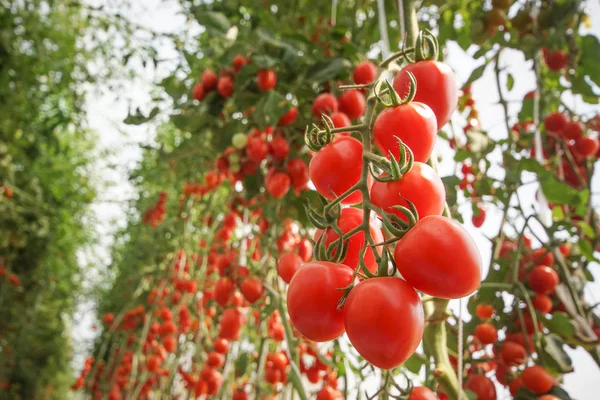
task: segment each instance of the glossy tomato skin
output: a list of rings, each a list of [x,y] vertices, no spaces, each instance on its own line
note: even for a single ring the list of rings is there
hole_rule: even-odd
[[[434,147],[437,134],[437,125],[434,112],[427,105],[417,102],[411,102],[406,104],[395,107],[388,108],[381,112],[376,119],[373,128],[373,133],[376,145],[385,156],[389,157],[388,153],[390,150],[397,160],[401,152],[397,137],[407,146],[411,149],[415,161],[423,162],[427,161]]]
[[[330,115],[338,110],[339,105],[338,101],[334,95],[330,93],[321,94],[314,100],[312,108],[313,115],[320,119],[322,114]]]
[[[296,120],[298,116],[298,111],[297,107],[292,107],[278,120],[278,125],[283,126],[287,126],[293,124]]]
[[[302,266],[303,262],[302,258],[298,254],[294,253],[284,253],[279,259],[277,264],[277,268],[278,274],[285,282],[289,284],[291,280],[300,267]]]
[[[435,297],[446,298],[462,298],[472,293],[480,286],[482,262],[481,256],[475,243],[466,230],[457,222],[441,216],[428,216],[420,219],[417,223],[397,244],[394,253],[395,261],[399,271],[406,280],[410,284],[418,290]]]
[[[227,76],[226,76],[219,78],[217,85],[217,89],[219,93],[220,93],[222,97],[227,98],[231,96],[233,94],[234,90],[233,82],[231,78]]]
[[[296,273],[289,284],[287,296],[289,318],[292,324],[307,339],[318,342],[333,340],[344,333],[344,313],[337,310],[337,304],[343,293],[340,289],[349,285],[352,280],[353,270],[347,265],[328,262],[316,261],[304,264]]]
[[[272,89],[276,86],[277,80],[277,76],[274,70],[270,69],[263,70],[258,71],[257,78],[257,85],[261,91],[266,92]]]
[[[406,95],[409,90],[410,80],[407,72],[411,72],[415,77],[417,83],[416,94],[413,101],[426,104],[431,108],[436,116],[437,124],[437,129],[441,129],[450,119],[452,114],[456,108],[458,103],[458,85],[454,74],[450,67],[446,64],[441,62],[428,60],[410,64],[402,69],[396,76],[393,86],[397,93],[401,96]]]
[[[419,219],[429,215],[441,215],[443,211],[446,198],[445,188],[442,181],[434,170],[426,164],[416,161],[410,171],[403,175],[401,179],[396,181],[380,182],[375,180],[371,188],[371,201],[386,212],[394,214],[407,221],[407,217],[398,210],[391,208],[394,206],[403,206],[409,208],[406,198],[414,204],[418,212]]]
[[[361,231],[348,239],[348,247],[346,257],[341,262],[354,270],[359,263],[361,252],[365,241],[364,232]],[[363,213],[361,209],[353,208],[343,208],[337,223],[340,229],[343,233],[347,233],[361,224],[363,220]],[[364,260],[367,267],[371,272],[377,272],[377,263],[372,248],[367,248],[364,256]],[[374,221],[369,221],[370,233],[375,243],[380,243],[384,241],[383,235],[381,231]],[[329,227],[326,232],[325,244],[328,246],[332,244],[338,239],[339,235]],[[319,230],[315,234],[315,243],[323,232]],[[381,252],[379,246],[377,251]]]
[[[356,84],[369,84],[373,82],[377,76],[378,67],[370,61],[366,60],[356,66],[353,72],[353,79]]]
[[[555,383],[554,377],[543,367],[537,365],[533,365],[535,366],[528,367],[523,370],[521,377],[523,381],[523,385],[530,391],[536,394],[542,394],[546,393],[551,390]]]
[[[302,159],[296,158],[288,161],[286,170],[290,178],[292,186],[296,189],[304,189],[309,181],[309,172],[308,167]]]
[[[265,186],[268,193],[272,196],[276,198],[282,198],[288,192],[289,188],[291,182],[289,177],[286,173],[282,172],[275,172],[268,175],[265,179]]]
[[[528,279],[528,283],[531,288],[537,293],[543,294],[552,292],[555,288],[559,282],[559,278],[557,273],[550,267],[543,265],[537,265],[531,272]]]
[[[242,326],[245,322],[245,316],[238,309],[234,308],[228,308],[222,314],[219,322],[220,324],[219,337],[230,340],[238,340],[240,336],[240,331]]]
[[[357,90],[348,90],[343,93],[338,99],[339,103],[339,110],[347,115],[349,118],[354,119],[360,118],[364,114],[366,107],[366,101],[365,97],[363,93]]]
[[[430,389],[426,387],[422,386],[417,386],[419,387],[413,387],[413,389],[410,394],[408,398],[408,400],[438,400],[438,396]]]
[[[194,87],[193,92],[193,98],[198,101],[202,101],[205,95],[205,90],[204,86],[202,82],[198,82]]]
[[[363,147],[361,142],[351,137],[340,136],[317,152],[311,160],[309,166],[309,176],[319,193],[331,201],[337,196],[341,195],[359,181],[362,169],[362,155]],[[357,190],[342,201],[342,204],[350,205],[362,202],[362,194]]]
[[[354,287],[350,293],[344,306],[344,324],[350,341],[361,356],[376,367],[384,369],[391,369],[406,361],[415,351],[422,338],[424,326],[424,313],[421,301],[415,290],[403,280],[395,277],[379,277],[365,280]]]
[[[496,389],[494,383],[488,378],[482,374],[476,374],[468,377],[466,382],[464,388],[469,390],[473,392],[477,395],[476,400],[497,400]]]

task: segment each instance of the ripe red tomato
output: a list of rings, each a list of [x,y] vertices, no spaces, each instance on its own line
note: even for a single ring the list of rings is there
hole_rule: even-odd
[[[240,290],[245,299],[251,304],[253,304],[261,297],[264,292],[264,288],[261,280],[255,277],[251,277],[253,278],[248,278],[243,281],[240,287]]]
[[[354,119],[360,118],[364,114],[366,107],[366,101],[365,97],[363,93],[357,90],[348,90],[343,93],[338,99],[339,103],[339,110],[347,115],[349,118]]]
[[[262,162],[266,157],[269,151],[269,146],[266,141],[259,137],[248,137],[246,148],[246,153],[249,158],[256,163]]]
[[[549,394],[545,395],[544,395],[538,398],[538,400],[562,400],[559,397]]]
[[[413,389],[410,394],[408,398],[408,400],[438,400],[438,396],[430,389],[424,386],[416,386],[418,387],[413,387]]]
[[[204,86],[202,83],[203,82],[199,82],[194,86],[193,93],[193,98],[198,101],[202,101],[204,99],[205,95],[205,91]]]
[[[266,92],[272,89],[276,86],[277,80],[277,75],[273,69],[260,69],[257,75],[257,85],[261,91]]]
[[[476,306],[476,315],[481,319],[487,319],[491,318],[494,312],[494,307],[491,305],[484,304],[480,304]]]
[[[230,278],[224,277],[218,280],[215,287],[214,294],[215,301],[222,307],[225,307],[231,298],[235,289],[234,283]]]
[[[371,62],[366,60],[356,66],[353,72],[353,79],[356,84],[370,84],[376,79],[378,70],[377,66]]]
[[[531,288],[537,293],[541,293],[542,294],[552,292],[556,286],[559,282],[559,278],[557,273],[550,267],[543,265],[539,265],[534,268],[531,272],[528,279],[528,283]]]
[[[561,134],[566,125],[569,120],[567,116],[559,112],[555,111],[547,115],[544,120],[544,126],[547,131],[551,133],[557,134]]]
[[[289,145],[285,138],[280,136],[276,136],[271,142],[271,153],[276,160],[283,160],[289,155],[290,149]]]
[[[568,242],[559,246],[559,249],[561,253],[564,257],[568,257],[571,253],[571,243],[568,243]]]
[[[265,179],[265,186],[268,193],[272,196],[276,198],[282,198],[288,192],[291,181],[289,176],[283,172],[274,172],[268,173]]]
[[[575,145],[575,149],[581,156],[586,157],[594,156],[598,151],[600,149],[600,145],[597,139],[590,136],[581,136],[576,140]]]
[[[567,139],[572,140],[576,140],[582,136],[585,128],[582,122],[577,121],[568,121],[562,130],[562,135]]]
[[[491,324],[487,323],[482,323],[475,328],[474,335],[480,342],[484,345],[495,343],[498,339],[497,329]]]
[[[211,70],[206,70],[202,73],[201,80],[202,82],[205,90],[208,91],[214,90],[217,86],[218,78],[215,72]]]
[[[566,53],[560,49],[556,51],[544,51],[544,60],[546,64],[551,71],[559,71],[566,67],[568,61],[568,57]]]
[[[296,189],[304,189],[309,181],[309,169],[305,162],[302,159],[296,158],[288,161],[287,165],[286,170],[290,178],[292,186]]]
[[[342,194],[349,189],[359,181],[362,169],[362,155],[363,147],[361,142],[351,137],[340,136],[319,150],[310,161],[309,168],[309,175],[319,194],[330,200]],[[342,204],[350,205],[362,202],[362,194],[357,190],[343,200]]]
[[[320,342],[332,340],[344,333],[344,314],[337,310],[337,304],[343,293],[340,289],[348,286],[352,280],[353,270],[346,265],[320,261],[305,263],[296,273],[289,284],[287,296],[288,310],[291,323],[306,338],[313,341]]]
[[[233,82],[231,78],[227,76],[222,76],[224,77],[219,78],[217,85],[217,89],[219,93],[220,93],[222,97],[226,98],[230,97],[233,93],[234,91]]]
[[[545,314],[550,312],[551,311],[553,306],[551,298],[543,294],[537,293],[531,300],[533,305],[535,309]]]
[[[177,346],[177,341],[175,337],[173,336],[168,336],[163,339],[163,345],[166,351],[170,353],[172,353],[176,350]]]
[[[504,362],[508,365],[520,365],[524,364],[527,358],[527,353],[525,348],[521,345],[517,343],[511,342],[506,342],[503,346],[501,352],[501,357]]]
[[[218,352],[214,351],[213,351],[209,353],[208,354],[206,364],[207,365],[213,368],[217,369],[223,366],[225,361],[224,356]],[[224,340],[226,339],[221,339]]]
[[[555,383],[554,377],[544,368],[537,365],[535,365],[524,369],[521,375],[523,381],[523,385],[530,391],[536,394],[542,394],[546,393],[551,390]]]
[[[417,102],[412,102],[395,107],[388,108],[379,114],[375,121],[373,128],[373,133],[375,141],[381,153],[387,157],[390,150],[397,160],[401,152],[397,137],[412,150],[415,161],[423,162],[427,161],[434,147],[437,134],[437,127],[435,115],[427,105]]]
[[[223,379],[222,374],[218,371],[212,369],[206,380],[207,386],[207,394],[210,396],[217,394],[221,387],[223,383]]]
[[[466,382],[464,388],[471,391],[477,395],[476,400],[497,400],[495,384],[483,374],[475,374],[468,377]]]
[[[337,111],[339,105],[337,100],[333,94],[329,93],[323,93],[316,97],[313,103],[312,110],[314,116],[321,119],[321,115],[324,114],[329,115]]]
[[[552,252],[550,252],[544,248],[539,248],[535,250],[534,251],[532,256],[533,262],[537,265],[541,265],[552,266],[554,263],[554,256]]]
[[[335,112],[330,115],[331,120],[333,123],[334,128],[342,128],[347,127],[352,125],[350,118],[344,113],[339,111]],[[343,132],[345,133],[337,134],[340,135],[347,134],[347,132]]]
[[[481,279],[481,256],[475,243],[466,230],[457,222],[441,216],[428,216],[420,219],[417,223],[396,245],[394,256],[398,269],[407,282],[418,290],[435,297],[446,298],[457,298],[464,297],[472,293],[479,287]],[[432,248],[436,251],[422,251],[426,248]]]
[[[155,372],[159,369],[161,364],[161,360],[159,356],[155,355],[152,355],[146,359],[146,368],[151,372]]]
[[[330,386],[324,386],[317,394],[316,400],[334,400],[341,399],[343,396],[341,392],[340,392],[336,389]]]
[[[283,126],[287,126],[293,124],[296,120],[298,115],[298,111],[297,107],[292,107],[278,120],[278,125]]]
[[[437,124],[436,128],[441,129],[450,119],[452,114],[456,108],[458,103],[458,85],[453,72],[447,64],[436,61],[421,61],[405,67],[397,74],[393,86],[396,92],[402,96],[408,93],[410,82],[408,72],[412,73],[417,81],[416,90],[414,101],[423,103],[429,106],[432,110],[436,117]]]
[[[311,242],[306,238],[303,238],[297,245],[297,250],[299,255],[302,259],[304,262],[308,262],[312,257],[313,251],[313,246]]]
[[[409,208],[406,198],[414,204],[418,212],[419,219],[429,215],[441,215],[443,211],[446,195],[444,186],[442,181],[434,170],[426,164],[416,161],[410,171],[403,175],[400,180],[386,182],[384,183],[375,180],[371,188],[371,201],[377,206],[389,213],[394,214],[407,221],[407,217],[398,210],[391,208],[394,206],[403,206]]]
[[[232,63],[234,70],[237,72],[244,66],[247,64],[247,60],[244,56],[238,55],[236,55],[233,60]]]
[[[217,338],[214,343],[213,345],[214,351],[220,354],[225,354],[228,352],[229,348],[229,343],[227,339],[223,338]]]
[[[303,262],[302,258],[298,254],[294,253],[284,253],[279,259],[277,266],[278,275],[287,283],[289,284],[292,278],[298,269],[302,266]]]
[[[248,395],[247,394],[243,389],[244,388],[239,388],[233,393],[232,400],[246,400],[248,399]]]
[[[384,369],[391,369],[403,363],[414,353],[422,338],[424,327],[424,313],[421,301],[415,290],[403,280],[395,277],[381,277],[364,280],[353,288],[348,297],[344,307],[344,323],[349,340],[361,356],[376,367]]]
[[[486,211],[484,210],[486,209],[479,205],[477,207],[478,211],[478,215],[473,214],[472,218],[472,222],[474,226],[478,228],[482,226],[485,221],[486,215]]]
[[[509,390],[511,394],[511,395],[515,396],[518,391],[523,385],[523,381],[521,377],[517,377],[510,382],[509,386]]]
[[[240,331],[245,321],[245,316],[236,308],[226,308],[222,314],[219,322],[220,326],[219,332],[219,336],[226,339],[231,340],[238,340],[240,336]]]

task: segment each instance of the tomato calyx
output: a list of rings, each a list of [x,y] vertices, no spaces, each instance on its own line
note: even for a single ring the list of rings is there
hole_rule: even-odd
[[[417,82],[415,76],[410,72],[406,72],[409,79],[409,89],[407,95],[403,98],[394,90],[393,86],[394,85],[387,80],[379,81],[374,90],[374,94],[380,104],[387,108],[397,107],[409,103],[414,99],[417,89]],[[384,98],[385,94],[389,98],[389,102]],[[381,88],[382,84],[386,87]]]
[[[432,32],[427,29],[422,29],[419,33],[416,40],[415,47],[415,60],[416,62],[428,60],[437,60],[439,53],[439,46],[437,38],[433,34]]]
[[[391,151],[388,152],[389,158],[374,156],[369,153],[365,152],[365,156],[368,157],[371,162],[370,167],[371,174],[375,180],[384,183],[399,180],[407,173],[411,170],[414,164],[414,156],[412,151],[400,138],[396,137],[400,149],[401,150],[397,161],[396,159]],[[373,170],[372,166],[376,166],[386,174],[378,174]]]
[[[362,124],[337,128],[329,115],[322,114],[321,116],[323,124],[323,128],[319,127],[317,124],[313,123],[311,129],[307,128],[304,135],[305,143],[309,149],[316,152],[331,142],[334,138],[335,134],[348,133],[355,131],[362,131],[367,125]]]

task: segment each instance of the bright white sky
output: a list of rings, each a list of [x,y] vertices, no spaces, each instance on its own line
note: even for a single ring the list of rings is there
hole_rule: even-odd
[[[163,64],[158,69],[138,67],[139,73],[135,79],[126,83],[122,93],[109,92],[99,95],[95,93],[88,97],[87,110],[90,127],[98,133],[101,148],[109,151],[112,155],[109,159],[99,160],[95,169],[99,182],[107,182],[112,185],[100,193],[99,199],[93,207],[96,227],[100,235],[101,243],[90,252],[82,255],[82,262],[92,262],[95,268],[86,273],[87,282],[94,282],[110,260],[109,252],[114,231],[126,223],[126,201],[136,195],[128,180],[128,173],[141,158],[139,144],[151,142],[155,131],[153,126],[145,125],[140,127],[124,125],[121,121],[127,116],[129,106],[141,106],[147,113],[155,81],[170,74],[173,65]],[[177,1],[167,0],[149,0],[139,1],[129,0],[129,10],[122,10],[131,20],[159,32],[181,32],[185,27],[188,37],[198,33],[199,27],[190,30],[183,15],[177,13],[180,9]],[[473,85],[473,95],[477,103],[483,128],[494,138],[506,136],[501,108],[497,103],[498,99],[493,71],[489,67],[482,79]],[[600,379],[600,370],[584,350],[569,351],[574,361],[576,372],[565,376],[566,388],[575,400],[594,400],[599,397],[596,393]],[[507,100],[521,100],[526,93],[535,88],[530,65],[517,52],[505,51],[501,64],[507,66],[516,80],[512,91],[504,94]],[[81,366],[83,358],[81,350],[89,347],[90,341],[96,334],[91,327],[95,320],[94,303],[81,303],[74,324],[74,337],[80,351],[76,363]],[[483,227],[479,230],[467,224],[467,228],[476,240],[484,260],[489,260],[490,244],[483,234],[493,238],[497,233],[501,215],[499,210],[488,208],[488,217]],[[464,82],[478,64],[456,46],[450,46],[447,61],[457,73],[459,82]],[[443,177],[454,173],[454,164],[446,144],[439,144],[437,151],[444,159],[440,167],[440,173]],[[590,13],[593,24],[592,32],[600,37],[600,3],[591,1]],[[176,54],[167,41],[159,46],[158,59],[172,59]],[[524,202],[533,203],[537,184],[525,187],[521,193]],[[589,298],[600,297],[600,283],[591,284],[588,293]],[[576,111],[589,111],[582,102],[568,101]],[[463,208],[469,222],[470,204],[465,204]],[[518,110],[518,104],[511,104],[510,111],[514,116]],[[508,398],[508,394],[501,391],[498,399]],[[598,189],[598,175],[593,178],[594,187]],[[98,0],[93,3],[109,3],[111,0]],[[600,113],[600,107],[595,107],[596,112]],[[600,273],[593,271],[599,279]]]

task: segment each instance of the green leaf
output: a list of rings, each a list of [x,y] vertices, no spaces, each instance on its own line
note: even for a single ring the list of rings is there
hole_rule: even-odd
[[[135,114],[130,114],[124,119],[123,123],[130,125],[140,125],[154,118],[159,112],[159,108],[155,106],[151,111],[148,116],[144,116],[138,107]]]
[[[188,92],[188,89],[181,79],[173,75],[162,80],[160,84],[165,90],[167,94],[175,100],[180,99],[184,94]]]
[[[514,87],[514,78],[512,74],[508,73],[506,86],[509,91]]]
[[[468,86],[475,81],[482,77],[483,74],[488,64],[488,60],[486,60],[483,64],[474,69],[471,74],[467,81],[465,82],[464,87]]]
[[[183,131],[194,133],[198,131],[205,124],[205,120],[202,116],[198,115],[176,114],[171,116],[171,122],[178,128]]]
[[[267,68],[271,68],[279,64],[279,60],[276,59],[272,57],[265,55],[257,55],[252,58],[252,59],[255,64],[260,68],[267,69]]]
[[[574,371],[571,359],[564,349],[564,342],[558,335],[551,333],[553,334],[546,335],[541,338],[542,350],[540,353],[543,365],[550,370],[560,374],[568,373]]]
[[[544,316],[544,326],[549,329],[550,332],[554,333],[566,338],[571,338],[574,334],[576,330],[575,326],[566,313],[562,312],[554,312],[551,317]]]
[[[310,67],[307,73],[307,78],[312,81],[317,83],[321,83],[328,80],[340,77],[342,73],[347,73],[353,67],[349,60],[342,58],[335,58],[330,60],[317,62]]]
[[[533,118],[533,110],[534,102],[532,97],[524,99],[522,107],[518,115],[518,117],[519,121],[524,122],[531,121]]]
[[[223,34],[227,32],[230,28],[231,24],[227,17],[223,13],[219,12],[200,10],[196,10],[195,14],[196,18],[200,25],[202,25],[209,31]]]
[[[404,365],[411,373],[418,374],[425,363],[423,356],[420,355],[416,353],[412,353],[414,354],[404,363]]]
[[[581,238],[577,243],[580,253],[589,261],[593,261],[600,262],[594,255],[594,250],[591,243],[587,240],[585,238]]]
[[[552,214],[553,220],[561,221],[565,219],[565,215],[562,207],[560,206],[554,206],[552,209]]]
[[[450,175],[452,176],[441,177],[444,184],[446,193],[446,199],[449,204],[456,204],[457,198],[457,188],[461,180],[455,175]]]
[[[600,65],[600,41],[595,35],[587,35],[580,38],[580,53],[581,55],[577,71],[579,76],[580,74],[588,76],[596,85],[600,86],[600,68],[597,67]]]

